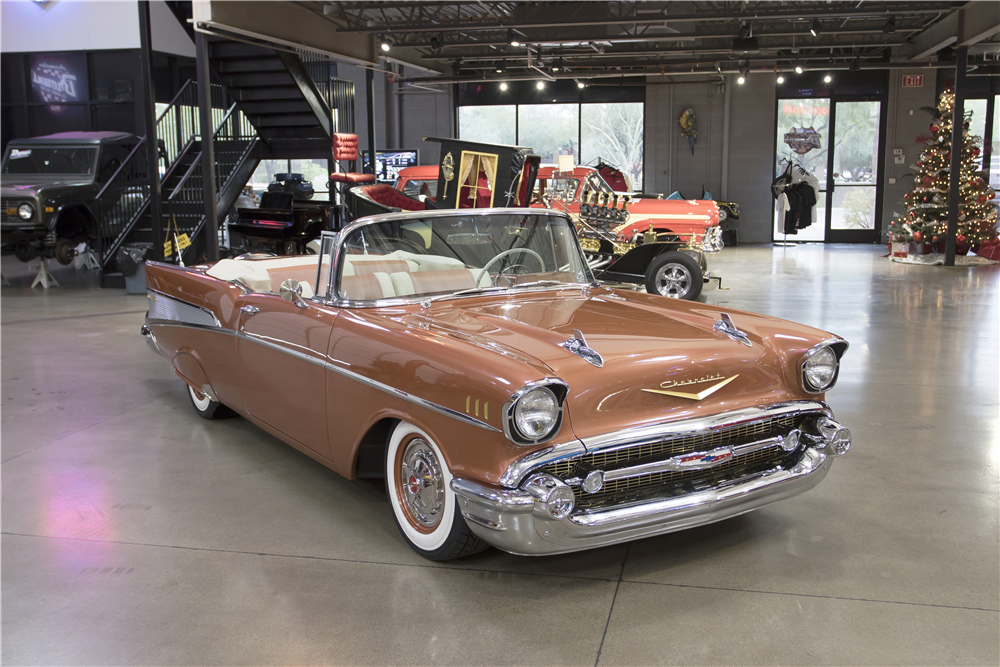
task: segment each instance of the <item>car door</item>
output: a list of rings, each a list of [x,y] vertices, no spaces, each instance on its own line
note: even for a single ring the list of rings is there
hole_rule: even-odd
[[[299,443],[329,459],[330,452],[326,415],[326,363],[328,346],[337,311],[308,300],[306,309],[284,300],[278,294],[249,294],[239,298],[240,317],[237,338],[237,362],[241,394],[246,410],[250,415]]]

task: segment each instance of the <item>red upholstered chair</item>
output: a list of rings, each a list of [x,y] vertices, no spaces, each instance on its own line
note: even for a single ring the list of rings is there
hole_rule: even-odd
[[[330,181],[352,184],[374,182],[377,177],[373,174],[369,174],[354,172],[355,166],[359,156],[358,147],[359,143],[358,136],[354,134],[336,133],[333,136],[332,147],[333,159],[337,162],[344,161],[349,162],[351,171],[347,172],[335,172],[330,175]]]

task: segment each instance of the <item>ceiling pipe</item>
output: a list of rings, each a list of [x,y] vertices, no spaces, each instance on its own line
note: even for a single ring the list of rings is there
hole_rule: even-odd
[[[594,40],[592,36],[576,38],[525,40],[521,45],[544,46],[560,46],[569,44],[584,45],[592,41],[606,41],[615,44],[646,43],[718,39],[732,39],[733,31],[714,33],[673,33],[666,35],[629,36],[625,37],[609,36],[598,40]],[[450,41],[442,45],[446,48],[478,46],[488,47],[508,46],[507,42],[503,39],[476,41],[471,40],[458,42]],[[875,28],[839,29],[824,31],[822,36],[852,35],[865,34],[880,35],[884,34],[880,26]],[[800,36],[811,34],[807,28],[802,30],[755,31],[757,38],[766,38]],[[439,38],[437,43],[430,41],[400,43],[396,46],[419,48],[437,48],[442,46]],[[897,28],[896,34],[922,32],[924,26],[908,28]]]
[[[665,22],[698,21],[704,22],[721,21],[760,21],[789,19],[886,17],[890,14],[907,15],[935,14],[952,10],[954,6],[950,4],[912,3],[899,3],[872,10],[862,10],[855,8],[786,12],[745,12],[709,14],[658,15],[652,18],[626,17],[604,17],[595,19],[570,21],[511,22],[503,20],[477,23],[456,23],[453,27],[443,22],[434,25],[407,27],[405,22],[376,24],[355,28],[338,28],[336,32],[353,33],[376,33],[411,34],[452,30],[466,32],[506,29],[558,28],[588,26],[625,25],[661,25]]]

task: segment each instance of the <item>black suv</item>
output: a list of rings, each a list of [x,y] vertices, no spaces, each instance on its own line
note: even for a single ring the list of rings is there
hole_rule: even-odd
[[[60,263],[68,264],[74,255],[74,247],[81,243],[96,240],[100,235],[100,209],[97,196],[126,159],[139,140],[132,133],[104,132],[68,132],[10,141],[5,151],[0,172],[0,243],[24,262],[39,256],[56,258]]]

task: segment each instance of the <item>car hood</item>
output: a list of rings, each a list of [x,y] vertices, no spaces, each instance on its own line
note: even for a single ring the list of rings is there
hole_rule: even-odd
[[[47,188],[81,186],[93,184],[93,180],[68,175],[58,176],[44,176],[32,175],[28,176],[10,175],[4,175],[0,184],[0,196],[9,197],[34,197],[42,190]]]
[[[467,340],[473,336],[510,350],[517,350],[542,362],[570,386],[567,404],[576,436],[583,438],[623,428],[726,411],[759,404],[800,398],[797,388],[787,389],[780,356],[754,326],[748,329],[750,347],[712,329],[721,311],[713,306],[667,301],[650,295],[602,290],[569,292],[564,290],[498,301],[477,299],[475,304],[458,301],[441,302],[408,318],[408,324],[425,328],[432,324],[437,331]],[[603,367],[597,367],[563,347],[577,329],[583,334],[589,347],[602,355]],[[725,381],[731,381],[701,399],[663,394],[662,390],[694,395]],[[763,319],[791,326],[797,326],[770,318]]]

